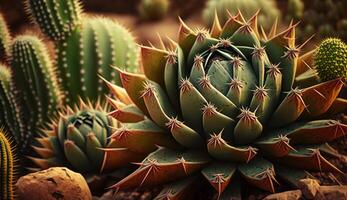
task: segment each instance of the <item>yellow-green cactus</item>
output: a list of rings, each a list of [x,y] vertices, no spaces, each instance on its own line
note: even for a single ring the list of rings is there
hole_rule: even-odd
[[[15,163],[14,148],[12,142],[7,138],[5,132],[0,127],[0,199],[3,200],[14,200],[15,198],[13,184],[14,186],[14,161]]]
[[[326,81],[338,78],[342,78],[347,79],[347,46],[344,42],[337,38],[330,38],[323,40],[317,49],[314,59],[314,64],[320,78],[324,81]]]

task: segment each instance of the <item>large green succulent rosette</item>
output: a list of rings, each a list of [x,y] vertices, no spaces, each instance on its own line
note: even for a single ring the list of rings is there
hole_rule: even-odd
[[[244,180],[251,185],[270,192],[275,192],[278,185],[284,183],[296,186],[299,179],[310,176],[309,171],[330,171],[338,174],[343,173],[322,156],[334,154],[332,148],[325,143],[345,135],[347,126],[328,117],[327,113],[335,113],[346,108],[346,100],[337,98],[343,84],[340,78],[305,87],[296,81],[296,77],[306,71],[306,65],[313,52],[303,53],[304,44],[299,45],[295,44],[295,25],[291,24],[283,31],[278,32],[276,23],[268,34],[257,26],[257,13],[246,21],[240,12],[221,26],[217,17],[210,31],[199,30],[194,31],[181,21],[178,43],[172,42],[176,50],[160,49],[152,47],[141,47],[144,75],[130,73],[117,68],[124,88],[120,88],[110,83],[106,82],[116,98],[108,100],[115,109],[111,114],[123,124],[113,132],[110,148],[124,147],[138,154],[150,154],[139,164],[139,168],[127,177],[112,187],[118,189],[127,189],[132,187],[165,185],[157,199],[187,199],[195,185],[201,185],[201,178],[207,180],[216,191],[219,199],[241,198],[240,180]]]

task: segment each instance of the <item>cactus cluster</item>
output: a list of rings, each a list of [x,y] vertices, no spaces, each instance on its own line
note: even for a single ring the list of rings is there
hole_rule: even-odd
[[[203,11],[203,18],[206,24],[212,25],[214,17],[215,11],[220,18],[220,22],[223,24],[229,19],[228,12],[234,15],[240,10],[246,18],[251,17],[256,11],[261,10],[259,17],[259,24],[265,28],[270,28],[271,24],[275,22],[280,15],[280,12],[276,5],[276,1],[272,0],[208,0],[205,7]]]
[[[13,183],[14,185],[14,170],[15,156],[13,155],[14,149],[12,142],[6,137],[6,135],[2,129],[0,129],[0,199],[3,200],[11,200],[15,199],[14,192]]]
[[[134,157],[126,148],[118,148],[106,153],[105,149],[110,147],[112,144],[110,137],[112,133],[112,128],[118,128],[118,123],[115,119],[108,115],[108,106],[98,103],[94,106],[91,102],[85,103],[80,99],[79,106],[74,109],[67,107],[64,112],[61,112],[59,116],[48,124],[47,128],[43,129],[42,133],[42,137],[35,138],[37,145],[33,146],[34,151],[41,157],[29,157],[40,169],[45,169],[56,166],[65,166],[82,173],[92,173],[96,174],[116,169],[133,161]],[[118,155],[125,153],[126,157]]]
[[[335,38],[329,38],[324,40],[323,40],[317,49],[314,59],[314,64],[320,78],[324,81],[331,80],[331,79],[340,78],[347,79],[347,46],[344,42],[339,39]]]
[[[295,25],[291,23],[285,31],[277,32],[275,23],[269,34],[259,32],[257,24],[258,12],[247,21],[240,12],[230,17],[222,29],[216,17],[210,32],[203,30],[194,31],[181,21],[177,48],[173,50],[142,47],[141,52],[144,75],[131,73],[118,68],[124,89],[106,82],[117,100],[108,99],[110,103],[116,110],[110,114],[123,124],[115,130],[112,136],[114,147],[122,147],[138,154],[150,153],[139,165],[139,169],[111,187],[115,189],[125,189],[141,186],[165,185],[157,199],[185,199],[186,195],[192,195],[191,188],[201,177],[207,180],[215,190],[219,199],[241,199],[240,178],[250,184],[266,191],[275,192],[277,184],[288,183],[296,187],[299,179],[310,175],[308,171],[329,171],[339,174],[343,173],[322,156],[332,147],[325,143],[347,134],[347,126],[338,121],[319,118],[332,107],[337,105],[346,108],[346,104],[337,104],[337,97],[343,85],[342,79],[336,79],[303,88],[294,86],[296,72],[302,70],[306,63],[302,54],[304,44],[300,45],[295,44]]]
[[[48,52],[41,40],[34,36],[28,35],[20,35],[8,41],[8,52],[5,58],[6,62],[9,66],[0,65],[0,83],[1,115],[0,120],[1,124],[13,137],[16,143],[21,148],[17,149],[22,152],[27,151],[32,137],[37,130],[38,126],[50,117],[54,115],[61,105],[62,99],[57,82],[56,71],[49,57]],[[7,28],[0,31],[9,33]]]
[[[301,40],[315,34],[318,41],[324,38],[329,37],[338,37],[345,41],[347,40],[347,34],[345,34],[347,30],[347,26],[344,25],[347,17],[345,9],[347,5],[347,1],[343,0],[314,0],[312,1],[305,1],[305,8],[302,19],[303,19],[298,30],[298,38]]]
[[[102,86],[102,82],[97,75],[102,75],[107,79],[117,84],[120,84],[119,77],[115,71],[112,71],[110,66],[118,66],[128,70],[136,70],[138,63],[138,49],[131,34],[122,26],[116,22],[111,20],[98,17],[94,18],[82,16],[83,15],[79,0],[56,1],[52,0],[47,1],[45,0],[26,0],[27,10],[31,16],[33,21],[37,23],[43,32],[52,39],[56,44],[57,70],[59,76],[59,80],[65,95],[65,99],[68,104],[72,105],[78,101],[78,96],[95,101],[106,92],[106,88]]]
[[[142,0],[139,5],[139,12],[141,19],[145,21],[154,20],[159,20],[165,17],[165,16],[168,12],[170,4],[169,0]]]

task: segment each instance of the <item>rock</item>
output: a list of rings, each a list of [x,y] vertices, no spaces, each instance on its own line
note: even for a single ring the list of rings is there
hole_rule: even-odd
[[[27,175],[20,178],[16,184],[17,192],[19,199],[24,200],[33,200],[31,199],[40,200],[92,200],[91,193],[85,180],[81,174],[72,171],[66,168],[59,167],[56,167],[34,173],[32,173]]]
[[[317,200],[346,200],[347,198],[347,186],[345,185],[343,186],[320,186],[316,195],[314,199]]]
[[[299,190],[294,190],[292,191],[288,191],[280,193],[273,194],[269,195],[268,196],[263,199],[265,200],[297,200],[301,199],[302,195],[302,192]]]
[[[302,191],[303,196],[307,199],[313,199],[315,196],[320,186],[319,182],[318,181],[314,179],[307,178],[305,179],[301,179],[298,184],[299,189]]]

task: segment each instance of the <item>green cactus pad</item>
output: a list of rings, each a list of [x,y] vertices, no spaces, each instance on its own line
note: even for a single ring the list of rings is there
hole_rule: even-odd
[[[314,59],[314,64],[319,76],[322,81],[326,81],[338,78],[342,78],[347,79],[347,46],[344,42],[337,38],[328,38],[321,42],[321,43],[317,49]]]

